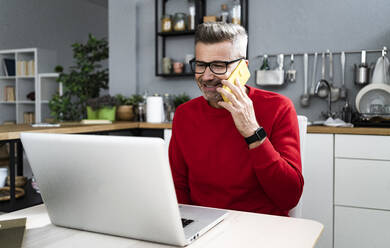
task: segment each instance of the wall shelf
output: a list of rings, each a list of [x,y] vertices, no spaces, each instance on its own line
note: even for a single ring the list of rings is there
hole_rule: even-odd
[[[171,57],[173,52],[167,51],[167,43],[173,41],[173,38],[186,36],[189,37],[194,36],[196,30],[191,30],[176,32],[161,32],[160,28],[161,24],[160,19],[161,16],[167,14],[166,7],[166,3],[170,1],[167,0],[155,0],[155,75],[161,77],[167,78],[172,77],[187,77],[194,76],[194,73],[172,74],[162,74],[162,58],[167,57]],[[207,0],[193,0],[195,5],[195,28],[198,24],[203,23],[203,17],[207,15]],[[249,0],[240,0],[241,6],[241,25],[248,31],[248,4]],[[185,54],[182,54],[182,60],[184,61]]]

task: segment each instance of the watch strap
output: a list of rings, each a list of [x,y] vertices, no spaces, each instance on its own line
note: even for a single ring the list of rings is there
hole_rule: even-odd
[[[250,136],[245,138],[246,143],[249,145],[257,141],[261,141],[262,140],[267,136],[265,131],[264,128],[261,127],[257,129],[254,134]]]

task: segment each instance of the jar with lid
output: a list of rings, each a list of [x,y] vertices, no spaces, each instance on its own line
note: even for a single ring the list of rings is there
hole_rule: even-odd
[[[161,19],[161,31],[164,32],[168,32],[172,31],[172,22],[171,15],[163,15]]]
[[[187,27],[189,27],[186,29],[191,30],[195,30],[195,15],[196,13],[195,8],[195,4],[194,0],[189,0],[188,5],[189,3],[189,8],[188,23]]]
[[[241,24],[241,7],[240,0],[234,0],[233,2],[233,6],[231,10],[231,13],[232,23],[237,24]]]
[[[176,31],[185,31],[186,29],[186,14],[184,13],[175,13],[173,20],[173,30]]]

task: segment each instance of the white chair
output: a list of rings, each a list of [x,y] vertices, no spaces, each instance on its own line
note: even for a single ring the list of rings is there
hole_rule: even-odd
[[[301,162],[302,168],[302,173],[304,176],[304,157],[305,139],[307,131],[307,124],[308,120],[306,116],[299,115],[297,116],[298,120],[299,127],[300,145]],[[298,218],[302,217],[302,196],[296,207],[290,210],[289,212],[289,216]]]

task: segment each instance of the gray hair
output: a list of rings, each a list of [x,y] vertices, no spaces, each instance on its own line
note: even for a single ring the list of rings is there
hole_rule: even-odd
[[[246,52],[248,40],[247,34],[245,30],[241,25],[229,23],[219,22],[211,22],[209,23],[202,23],[197,26],[197,30],[195,34],[195,45],[200,42],[207,44],[212,44],[227,41],[231,41],[236,50],[239,54],[238,55],[242,57],[246,57]]]

